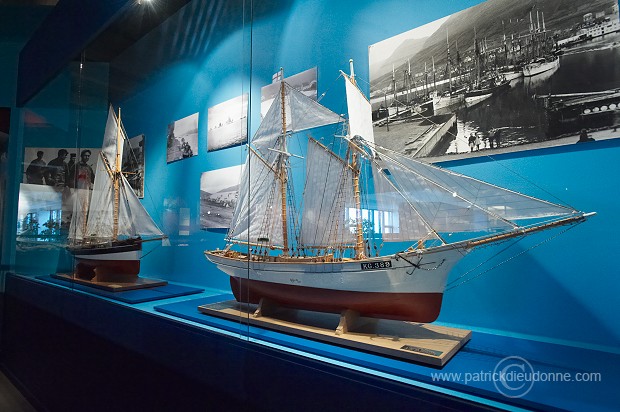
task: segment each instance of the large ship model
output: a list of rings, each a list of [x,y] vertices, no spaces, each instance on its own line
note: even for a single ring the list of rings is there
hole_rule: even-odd
[[[164,235],[149,215],[128,182],[122,170],[123,149],[128,140],[120,119],[120,108],[118,117],[110,106],[105,130],[102,149],[98,159],[92,188],[76,186],[74,207],[69,232],[69,243],[67,249],[75,258],[75,278],[103,282],[121,282],[128,283],[136,280],[140,271],[140,260],[142,256],[142,244],[146,241],[165,239]]]
[[[579,223],[592,215],[499,187],[413,159],[374,144],[370,104],[357,86],[351,62],[351,75],[342,73],[346,86],[348,113],[347,120],[281,81],[280,92],[250,142],[236,207],[224,249],[205,251],[206,257],[230,277],[232,291],[239,302],[258,303],[263,299],[283,306],[316,311],[340,313],[347,309],[364,316],[419,322],[432,322],[438,317],[449,272],[459,260],[474,248],[523,236],[554,227]],[[304,177],[290,165],[305,161],[305,184],[301,200],[296,200],[294,179]],[[289,150],[307,142],[304,159]],[[388,243],[400,246],[399,252],[381,253]],[[306,135],[311,131],[316,133],[336,132],[319,139]]]

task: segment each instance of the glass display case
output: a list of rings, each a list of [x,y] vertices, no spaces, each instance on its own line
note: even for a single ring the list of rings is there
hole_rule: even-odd
[[[611,388],[620,384],[615,263],[618,196],[608,177],[618,174],[618,62],[620,26],[616,1],[602,1],[587,7],[545,0],[532,7],[502,0],[445,2],[214,1],[159,2],[130,1],[106,21],[45,85],[16,110],[19,123],[10,133],[18,163],[6,196],[3,265],[8,268],[7,284],[26,279],[54,296],[39,304],[71,322],[140,352],[147,344],[94,324],[101,320],[99,301],[201,331],[315,362],[348,374],[353,371],[405,385],[404,391],[424,390],[489,407],[607,409],[618,403]],[[66,313],[60,300],[88,296],[86,315]]]

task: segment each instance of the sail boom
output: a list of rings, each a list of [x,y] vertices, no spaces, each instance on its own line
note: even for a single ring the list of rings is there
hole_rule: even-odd
[[[250,242],[242,240],[231,238],[227,238],[227,242],[235,244],[248,245],[248,246],[265,247],[281,250],[283,249],[283,246],[279,245],[268,245],[264,243]]]
[[[350,165],[342,158],[331,150],[326,146],[321,143],[317,140],[311,137],[308,139],[323,149],[326,153],[330,155],[335,159],[340,161],[344,166],[352,169]]]
[[[305,245],[301,245],[303,249],[321,249],[325,250],[342,249],[353,249],[357,246],[354,244],[340,244],[336,246],[332,245],[307,245],[303,244]]]
[[[258,160],[260,160],[264,165],[266,167],[271,171],[272,171],[277,177],[278,173],[269,163],[261,156],[259,152],[252,147],[253,146],[248,145],[248,149],[256,156]]]

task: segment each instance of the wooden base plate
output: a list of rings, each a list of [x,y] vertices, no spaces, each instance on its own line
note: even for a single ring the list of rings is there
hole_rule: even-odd
[[[169,283],[164,280],[152,279],[137,277],[132,278],[130,281],[124,282],[111,282],[81,279],[76,277],[73,274],[57,273],[50,276],[59,279],[76,283],[82,285],[88,286],[113,292],[117,292],[141,289],[167,285]]]
[[[232,300],[199,306],[198,310],[202,313],[266,328],[352,348],[437,367],[445,365],[471,338],[472,331],[429,324],[359,317],[355,312],[345,311],[341,315],[300,310],[280,307],[272,303],[261,301],[261,305],[247,304]]]

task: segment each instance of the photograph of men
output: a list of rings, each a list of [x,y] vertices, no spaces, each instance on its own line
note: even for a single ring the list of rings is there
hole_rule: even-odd
[[[69,176],[68,183],[69,187],[81,189],[92,189],[93,184],[94,182],[95,174],[92,168],[88,162],[89,162],[92,150],[86,149],[80,153],[80,162],[74,165],[70,171],[69,169]]]
[[[58,156],[47,164],[47,176],[46,181],[47,185],[58,187],[62,187],[64,186],[69,173],[68,166],[67,162],[65,160],[68,155],[68,151],[65,149],[59,149],[58,152]]]

